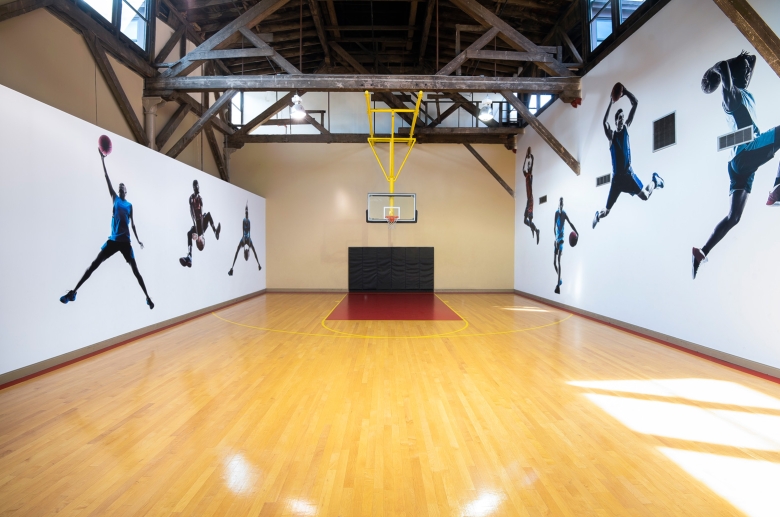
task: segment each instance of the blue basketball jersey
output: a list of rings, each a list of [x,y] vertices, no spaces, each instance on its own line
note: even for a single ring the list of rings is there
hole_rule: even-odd
[[[724,95],[723,107],[732,131],[736,131],[748,127],[752,127],[756,136],[760,136],[755,109],[755,102],[751,93],[747,90],[733,87],[731,91]],[[744,149],[744,144],[736,147],[732,148],[732,158]]]
[[[555,232],[556,241],[564,241],[564,229],[566,217],[566,213],[561,208],[555,212],[554,230]]]
[[[109,240],[120,242],[131,242],[129,227],[129,222],[132,206],[130,202],[123,200],[118,196],[114,196],[112,224],[111,225],[111,233]]]
[[[629,171],[631,163],[631,155],[629,138],[627,128],[625,125],[621,131],[614,131],[612,141],[610,148],[613,168],[613,174],[624,174]]]
[[[250,222],[248,218],[244,218],[243,221],[243,237],[246,239],[250,237]]]

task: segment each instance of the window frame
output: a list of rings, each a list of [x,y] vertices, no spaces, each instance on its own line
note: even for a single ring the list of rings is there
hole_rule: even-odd
[[[78,0],[77,3],[79,7],[90,15],[95,20],[103,25],[115,35],[123,43],[130,46],[132,49],[145,58],[149,58],[153,53],[151,47],[154,42],[153,34],[156,29],[157,0],[146,0],[147,8],[147,15],[143,16],[125,0],[112,0],[112,19],[109,20],[100,13],[85,0]],[[127,4],[126,8],[130,9],[133,14],[141,18],[146,24],[144,44],[143,48],[122,32],[121,25],[122,10],[126,6],[123,4]]]

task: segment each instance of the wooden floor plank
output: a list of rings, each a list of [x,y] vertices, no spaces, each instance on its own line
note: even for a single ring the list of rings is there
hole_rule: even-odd
[[[780,418],[780,385],[511,294],[454,294],[438,295],[466,321],[323,321],[343,295],[274,293],[251,299],[21,383],[0,391],[0,514],[51,515],[394,515],[418,516],[479,515],[740,515],[732,503],[666,457],[660,447],[780,464],[780,445],[756,449],[631,430],[618,415],[603,410],[587,396],[606,395],[635,403],[674,403],[683,407]],[[575,386],[570,382],[633,380],[651,383],[664,379],[717,381],[765,395],[777,407]]]

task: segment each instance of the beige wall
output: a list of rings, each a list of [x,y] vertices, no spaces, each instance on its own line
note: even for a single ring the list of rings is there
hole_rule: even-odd
[[[44,9],[34,11],[0,23],[0,83],[17,91],[98,126],[133,140],[133,135],[103,77],[96,66],[83,37]],[[139,119],[143,125],[143,110],[141,101],[143,88],[142,78],[109,56],[110,61]],[[206,139],[200,134],[178,157],[180,161],[214,175],[218,173]],[[173,145],[198,118],[190,113],[171,138],[164,151]],[[177,103],[168,103],[158,111],[157,126],[158,132],[177,108]],[[158,36],[158,48],[165,44],[166,38]],[[160,32],[173,32],[164,26]]]
[[[427,144],[415,147],[396,186],[396,192],[415,192],[418,197],[419,223],[401,224],[391,231],[386,224],[369,224],[365,222],[367,192],[386,192],[388,187],[367,144],[249,144],[231,156],[231,178],[234,184],[267,198],[267,279],[269,288],[314,289],[346,289],[348,285],[347,266],[347,247],[352,246],[435,246],[435,289],[513,289],[514,200],[462,145]],[[514,185],[514,154],[500,145],[475,147],[510,186]]]

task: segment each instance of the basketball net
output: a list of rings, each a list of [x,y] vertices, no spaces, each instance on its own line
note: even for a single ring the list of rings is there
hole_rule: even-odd
[[[400,216],[396,215],[386,215],[385,218],[386,219],[388,223],[390,228],[394,227]]]

